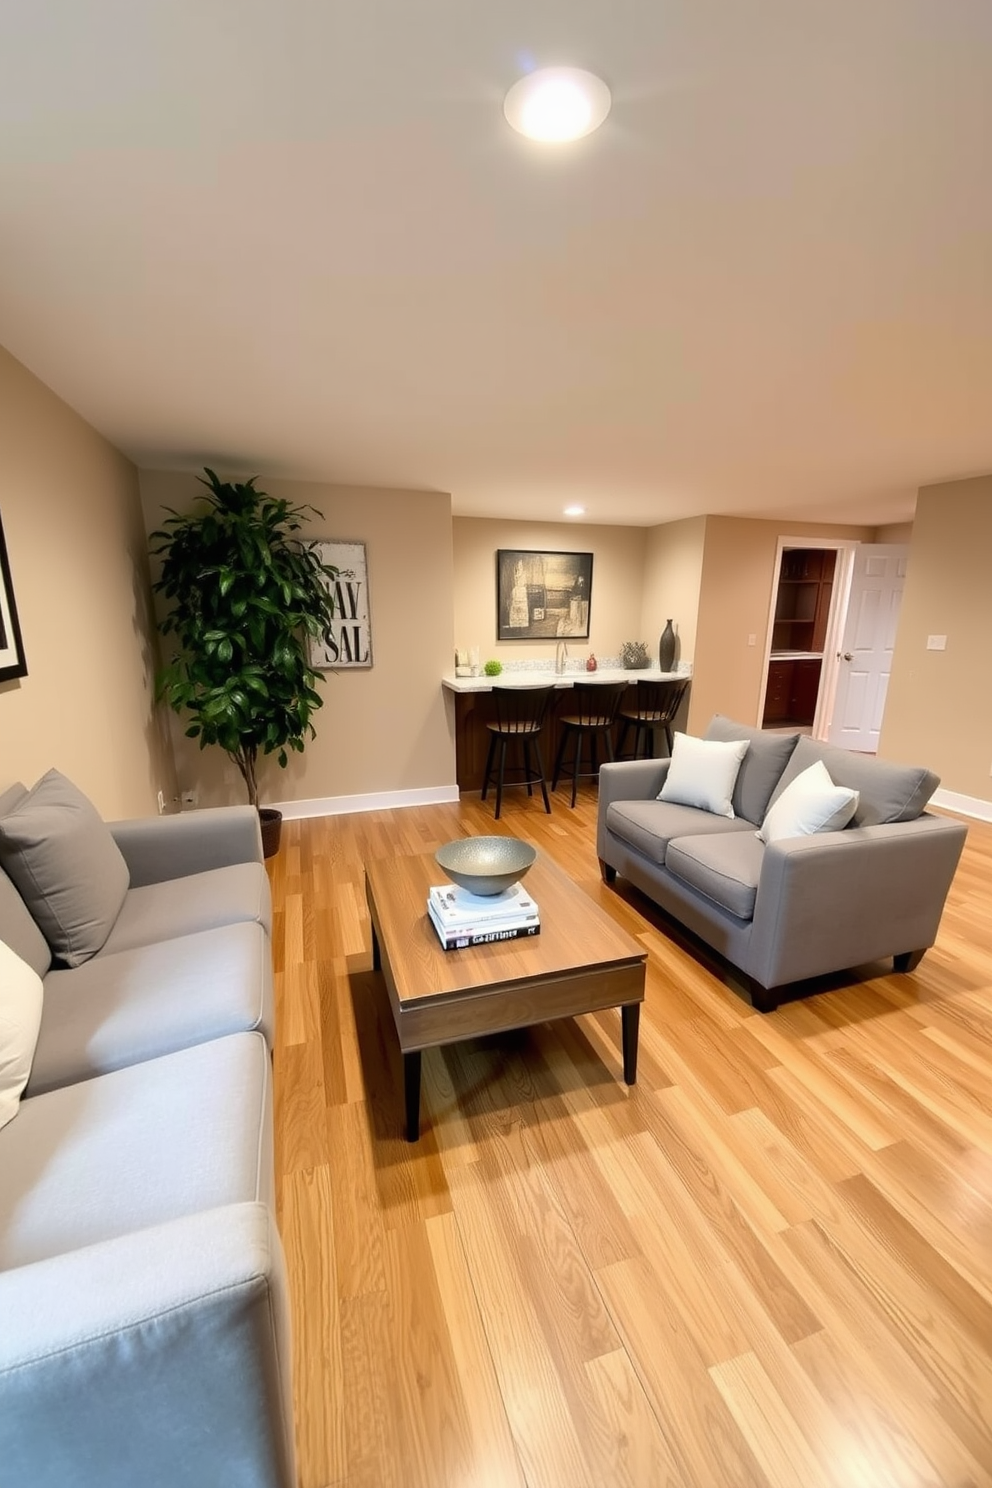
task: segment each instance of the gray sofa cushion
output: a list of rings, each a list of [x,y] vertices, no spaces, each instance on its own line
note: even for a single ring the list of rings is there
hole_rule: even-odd
[[[0,863],[12,880],[56,957],[68,966],[80,965],[101,948],[114,924],[128,889],[128,869],[119,848],[91,802],[57,770],[51,770],[0,819]]]
[[[27,1094],[31,1096],[235,1032],[259,1029],[271,1042],[273,1030],[271,953],[265,931],[258,922],[243,922],[114,954],[103,953],[78,968],[51,971],[45,981],[42,1024]]]
[[[760,823],[763,819],[773,793],[795,749],[798,735],[794,733],[777,734],[746,726],[718,714],[710,721],[704,737],[708,740],[727,741],[746,739],[750,743],[738,774],[732,799],[735,814],[751,822]]]
[[[13,810],[27,793],[26,787],[21,782],[15,782],[0,793],[0,817]]]
[[[659,801],[617,801],[609,805],[606,816],[606,828],[659,866],[664,866],[669,842],[675,838],[700,834],[723,836],[736,833],[755,833],[755,825],[738,817],[730,818],[709,813],[696,808]]]
[[[183,1216],[227,1204],[260,1200],[273,1206],[270,1063],[266,1041],[258,1034],[243,1032],[23,1101],[18,1118],[0,1131],[0,1270],[26,1265]]]
[[[129,890],[103,953],[112,954],[241,921],[256,921],[271,934],[271,894],[266,872],[261,863],[250,862],[235,864],[182,878],[165,881]]]
[[[835,784],[859,791],[860,799],[852,823],[855,827],[910,821],[919,817],[939,783],[939,777],[924,767],[903,766],[870,756],[855,753],[803,736],[799,740],[772,798],[776,800],[793,779],[818,760],[823,762]]]
[[[721,838],[712,834],[678,838],[669,843],[664,864],[669,872],[739,919],[747,921],[752,919],[765,848],[753,831]]]
[[[6,944],[43,978],[51,965],[51,951],[45,938],[29,912],[16,887],[4,871],[0,867],[0,939]]]

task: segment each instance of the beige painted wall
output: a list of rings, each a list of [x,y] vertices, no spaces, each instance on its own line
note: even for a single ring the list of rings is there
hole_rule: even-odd
[[[644,533],[638,528],[496,520],[459,517],[453,519],[454,577],[454,636],[457,647],[479,646],[482,662],[491,657],[505,662],[554,658],[554,641],[496,642],[496,553],[498,549],[515,548],[537,551],[593,552],[593,567],[589,641],[569,640],[569,658],[585,658],[590,654],[616,657],[624,640],[640,638],[640,618],[645,555]],[[454,655],[447,657],[445,671],[453,669]]]
[[[879,748],[880,754],[892,759],[924,763],[941,775],[941,788],[985,801],[992,801],[992,689],[989,684],[992,649],[992,587],[988,578],[992,556],[992,476],[925,487],[919,491],[907,579]],[[928,651],[925,643],[929,634],[947,635],[946,651]]]
[[[28,667],[27,677],[0,684],[0,787],[18,778],[30,784],[54,765],[76,782],[108,820],[156,811],[156,791],[175,792],[171,760],[153,705],[154,646],[144,534],[135,467],[4,350],[0,351],[0,505]]]
[[[912,521],[898,524],[889,524],[876,528],[871,541],[878,544],[888,544],[911,543],[913,535],[914,525]]]
[[[776,580],[777,543],[780,537],[815,537],[869,541],[874,539],[874,528],[810,523],[765,521],[712,516],[707,518],[688,726],[691,732],[702,732],[715,712],[752,725],[759,721],[765,643],[772,595]],[[748,646],[748,634],[756,635],[755,646]]]
[[[374,666],[368,670],[327,672],[323,689],[324,705],[315,717],[316,737],[283,771],[270,757],[259,772],[262,801],[289,802],[451,786],[455,778],[453,734],[445,710],[439,679],[453,661],[451,499],[445,494],[340,487],[324,484],[268,480],[260,483],[270,494],[314,507],[324,515],[312,519],[306,532],[313,537],[361,540],[367,544]],[[219,749],[202,750],[186,739],[172,714],[180,787],[198,790],[200,806],[243,800],[243,787],[235,767]],[[164,505],[184,511],[201,488],[193,474],[142,470],[139,480],[148,531],[161,523]]]
[[[694,661],[703,560],[708,519],[704,516],[660,525],[646,532],[645,578],[641,609],[640,637],[646,640],[653,661],[657,660],[658,642],[667,618],[672,617],[678,640],[676,659],[687,662]]]

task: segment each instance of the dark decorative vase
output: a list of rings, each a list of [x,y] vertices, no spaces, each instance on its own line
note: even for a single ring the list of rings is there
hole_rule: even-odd
[[[272,808],[259,808],[259,812],[264,858],[270,858],[278,853],[281,839],[282,813]]]
[[[664,672],[671,672],[674,665],[676,646],[676,635],[674,631],[672,619],[668,619],[659,641],[659,671]]]

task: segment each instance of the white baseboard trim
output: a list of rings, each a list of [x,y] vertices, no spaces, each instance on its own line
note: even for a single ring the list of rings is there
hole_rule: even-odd
[[[460,798],[456,783],[445,786],[337,797],[316,798],[305,800],[265,803],[282,812],[284,819],[289,820],[457,802]]]
[[[973,797],[946,790],[937,789],[931,799],[933,804],[954,812],[973,817],[980,820],[992,822],[992,801]]]

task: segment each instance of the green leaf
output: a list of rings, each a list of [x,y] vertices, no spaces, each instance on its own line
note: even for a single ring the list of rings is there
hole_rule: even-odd
[[[257,490],[257,476],[242,482],[223,482],[214,470],[204,466],[200,492],[186,512],[171,510],[148,540],[159,572],[152,587],[168,604],[158,630],[171,640],[174,653],[156,675],[156,696],[187,717],[187,736],[198,739],[201,748],[218,744],[236,760],[255,760],[257,755],[275,753],[281,764],[315,734],[311,716],[324,702],[314,687],[327,679],[309,667],[308,636],[319,635],[335,611],[329,587],[338,569],[321,563],[316,547],[301,535],[316,511]]]

